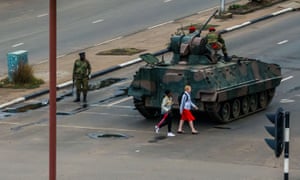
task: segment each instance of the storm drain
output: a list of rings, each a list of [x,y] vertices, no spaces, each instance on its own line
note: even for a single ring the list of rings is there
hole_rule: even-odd
[[[46,106],[46,105],[48,105],[43,102],[31,102],[33,103],[20,104],[14,107],[8,108],[5,109],[4,112],[11,113],[20,113],[25,112],[29,110],[33,110],[38,108]]]
[[[126,79],[127,78],[110,78],[106,79],[92,83],[89,84],[89,90],[96,90],[102,88],[107,87],[113,84],[117,83]]]
[[[12,116],[12,114],[11,113],[1,112],[0,113],[0,120],[5,118],[8,117]]]
[[[124,134],[118,133],[89,133],[88,136],[93,139],[108,138],[121,138],[128,139],[129,137],[129,136]]]

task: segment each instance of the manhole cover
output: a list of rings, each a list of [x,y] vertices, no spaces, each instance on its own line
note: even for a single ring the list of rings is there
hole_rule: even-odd
[[[75,113],[69,112],[56,112],[56,115],[63,115],[61,116],[68,115],[73,115]]]
[[[8,117],[12,116],[12,114],[10,113],[4,113],[0,112],[0,120],[5,118]]]
[[[118,133],[89,133],[88,136],[93,139],[106,138],[127,138],[125,139],[129,138],[129,136],[124,134]]]

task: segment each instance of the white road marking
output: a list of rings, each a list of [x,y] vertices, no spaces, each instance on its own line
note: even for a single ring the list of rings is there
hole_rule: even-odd
[[[64,55],[60,55],[55,58],[60,58],[66,56],[66,54],[62,54]]]
[[[109,40],[103,42],[95,45],[93,46],[98,46],[104,44],[117,40],[118,40],[124,37],[120,36],[119,37]]]
[[[50,60],[46,59],[44,60],[39,62],[36,64],[41,64],[45,63],[49,61]],[[55,58],[59,59],[57,58],[61,58],[67,55],[65,54],[61,55],[60,55]]]
[[[288,76],[290,77],[287,77],[281,80],[281,82],[288,80],[294,77],[292,76]]]
[[[282,99],[281,98],[280,103],[290,103],[295,102],[295,100],[289,99]]]
[[[132,109],[136,107],[132,106],[124,106],[116,105],[113,107],[126,109]]]
[[[128,96],[130,97],[127,97],[123,99],[121,99],[117,101],[111,103],[106,106],[112,106],[116,104],[118,104],[122,102],[126,101],[133,98],[131,97],[133,96]]]
[[[37,16],[38,18],[46,16],[48,16],[48,13],[43,13],[45,14],[41,14]]]
[[[172,23],[175,21],[171,20],[173,21],[170,21],[163,23],[150,27],[146,28],[149,29],[149,30],[152,29],[168,24]]]
[[[118,114],[106,113],[92,112],[89,111],[85,112],[80,112],[84,114],[97,115],[101,115],[101,117],[104,116],[108,116],[123,117],[137,117],[137,115],[133,115],[123,114]]]
[[[25,44],[23,43],[18,43],[11,46],[14,48]]]
[[[164,3],[167,3],[173,1],[171,0],[164,0]]]
[[[22,125],[22,123],[18,123],[10,122],[0,122],[0,124],[9,125]]]
[[[48,60],[44,60],[37,63],[38,64],[42,64],[48,62]]]
[[[124,109],[133,109],[136,107],[132,106],[128,106],[114,105],[113,107],[121,109],[121,108]],[[97,104],[93,104],[89,106],[94,107],[112,107],[107,105],[101,104],[102,105]]]
[[[202,11],[197,12],[197,14],[199,14],[210,11],[214,9],[220,8],[218,7],[220,6],[216,6]]]
[[[95,127],[83,126],[79,126],[73,125],[75,126],[69,125],[57,125],[57,127],[62,128],[67,128],[82,129],[96,130],[109,131],[116,131],[131,132],[147,133],[153,133],[153,131],[139,130],[141,131],[137,130],[127,129],[113,128]],[[35,125],[38,126],[44,126],[42,125]]]
[[[141,131],[133,129],[129,129],[113,128],[97,127],[82,126],[70,125],[57,125],[58,128],[65,128],[82,129],[94,130],[111,131],[116,131],[131,132],[148,133],[153,133],[153,131],[149,131],[141,130]],[[25,125],[21,123],[2,122],[0,122],[0,125]],[[34,124],[31,126],[40,127],[47,127],[50,125],[46,124]]]
[[[288,40],[284,40],[277,43],[279,45],[284,44],[288,42]]]
[[[103,19],[99,19],[92,22],[94,24],[99,23],[105,21]]]

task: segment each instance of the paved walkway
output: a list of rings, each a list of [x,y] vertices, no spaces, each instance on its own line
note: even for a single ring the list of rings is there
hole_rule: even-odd
[[[203,11],[185,18],[175,20],[169,23],[148,28],[135,33],[133,33],[124,37],[120,37],[104,42],[98,44],[84,50],[92,66],[92,71],[95,72],[138,58],[138,54],[131,56],[109,56],[97,55],[97,53],[106,50],[117,48],[131,48],[144,49],[148,52],[152,53],[165,48],[169,42],[170,36],[176,32],[176,30],[182,26],[186,26],[197,23],[204,23],[214,10],[212,8],[211,10]],[[299,9],[300,5],[300,0],[290,0],[255,12],[244,15],[234,15],[233,18],[224,20],[216,19],[212,19],[211,24],[218,25],[219,30],[225,29],[248,21],[262,17],[289,7]],[[0,105],[14,100],[20,97],[45,89],[49,89],[49,61],[44,62],[39,64],[33,65],[35,76],[44,80],[46,83],[39,88],[30,90],[18,89],[0,89]],[[78,52],[72,52],[74,53],[67,54],[57,59],[57,83],[60,84],[71,80],[73,63],[76,58],[78,58]],[[207,34],[204,30],[202,34]],[[224,36],[226,40],[226,34]],[[2,79],[5,77],[0,77]],[[241,0],[246,1],[248,0]]]

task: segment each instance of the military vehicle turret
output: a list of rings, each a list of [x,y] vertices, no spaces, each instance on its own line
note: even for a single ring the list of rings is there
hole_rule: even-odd
[[[152,118],[157,117],[160,113],[160,104],[166,89],[171,90],[173,95],[175,112],[179,107],[177,98],[183,91],[184,86],[188,84],[192,86],[192,92],[191,96],[193,100],[199,108],[199,111],[208,113],[211,119],[219,122],[226,123],[257,112],[266,108],[271,101],[275,93],[275,89],[280,83],[282,78],[280,65],[267,63],[260,60],[236,56],[230,57],[230,61],[225,61],[224,57],[217,53],[210,51],[205,42],[205,38],[200,36],[200,34],[203,28],[190,34],[173,35],[168,49],[163,52],[172,52],[172,57],[169,62],[164,58],[160,59],[149,53],[140,56],[147,64],[139,69],[134,76],[133,80],[128,90],[128,95],[133,96],[134,105],[139,112],[147,118]],[[207,25],[212,16],[211,16],[204,25]]]

